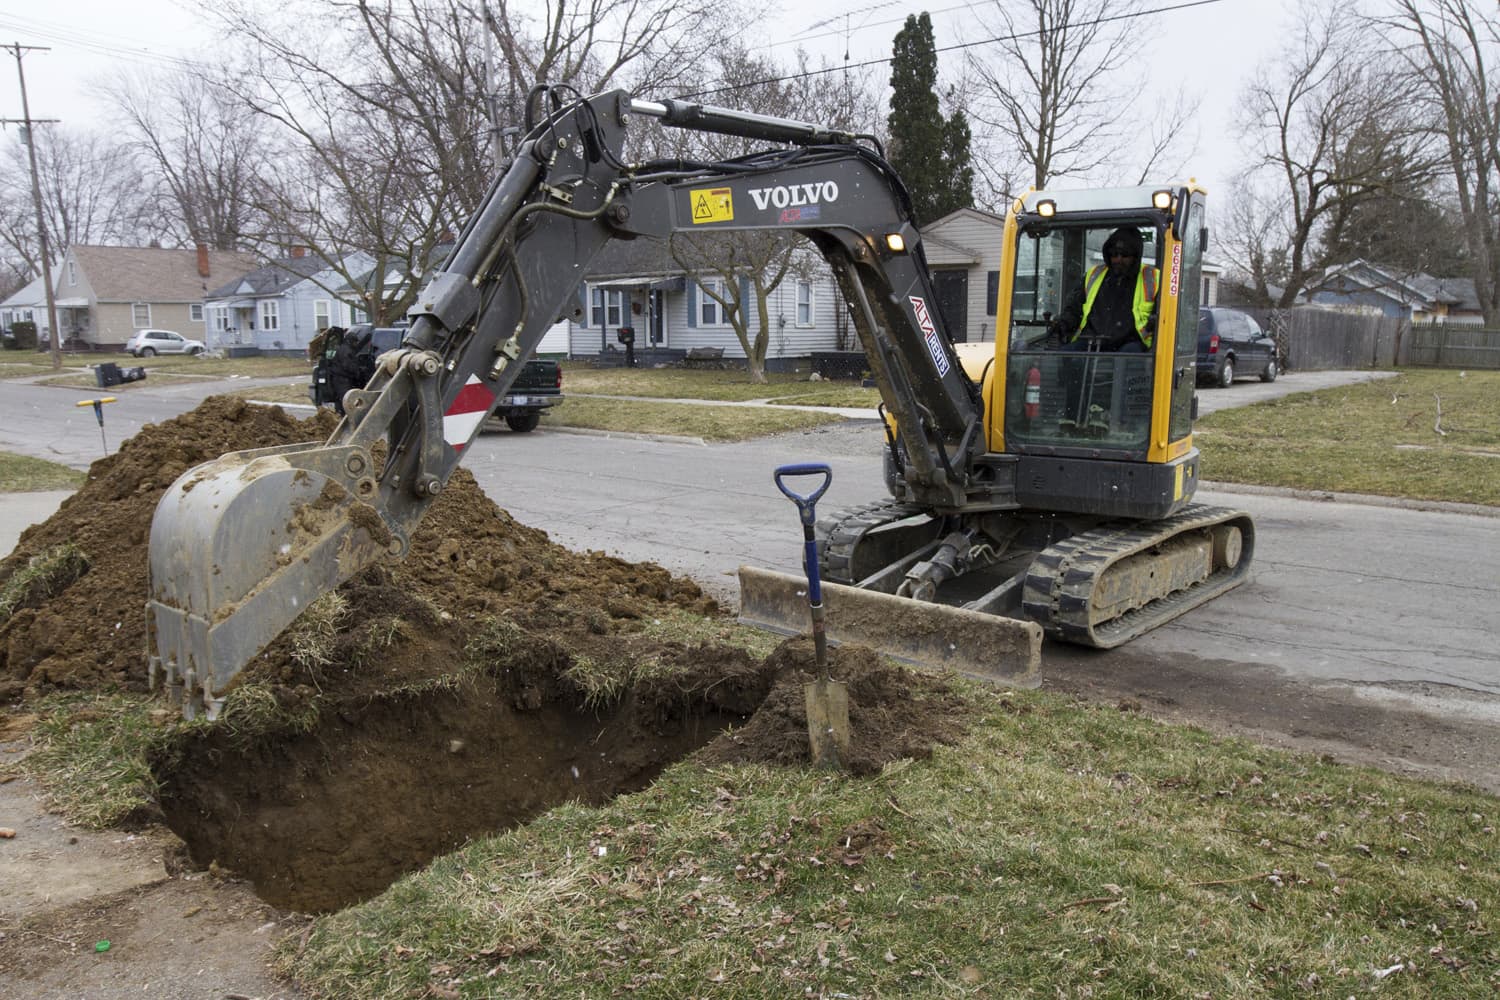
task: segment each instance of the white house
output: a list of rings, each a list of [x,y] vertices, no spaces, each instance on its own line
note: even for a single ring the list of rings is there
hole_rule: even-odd
[[[14,323],[28,321],[36,323],[39,344],[46,338],[50,329],[48,319],[44,278],[38,277],[0,303],[0,330],[9,334]]]

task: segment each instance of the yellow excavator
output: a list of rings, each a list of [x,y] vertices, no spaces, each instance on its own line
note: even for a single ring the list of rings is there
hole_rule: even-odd
[[[783,230],[806,236],[828,262],[840,286],[883,402],[887,497],[819,521],[815,550],[852,623],[879,623],[884,635],[923,633],[931,645],[957,648],[980,622],[1002,623],[1034,659],[1041,635],[1100,648],[1118,645],[1208,600],[1245,579],[1255,534],[1247,514],[1192,504],[1199,469],[1192,433],[1201,259],[1207,237],[1204,193],[1189,183],[1112,190],[1031,192],[1016,202],[1006,221],[995,343],[955,345],[944,327],[908,193],[872,136],[678,100],[647,101],[614,91],[563,104],[533,123],[445,263],[418,296],[402,346],[383,355],[369,384],[344,395],[345,417],[325,443],[226,454],[185,474],[163,495],[150,535],[149,670],[189,714],[216,713],[240,669],[318,597],[377,561],[402,558],[419,521],[552,322],[576,308],[579,277],[602,247],[614,240],[720,231]],[[1106,239],[1122,227],[1133,229],[1157,275],[1149,349],[1108,352],[1085,336],[1057,337],[1057,319],[1102,258]],[[726,161],[625,160],[626,126],[641,117],[674,127],[752,138],[768,148]],[[803,582],[742,569],[743,616],[795,632],[808,615]]]

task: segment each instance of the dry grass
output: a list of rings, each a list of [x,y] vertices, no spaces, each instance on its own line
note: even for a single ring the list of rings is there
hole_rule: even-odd
[[[1500,372],[1408,370],[1392,378],[1347,387],[1292,395],[1253,406],[1218,411],[1200,421],[1197,443],[1203,455],[1203,475],[1209,480],[1500,506]]]
[[[608,996],[769,998],[790,996],[1223,997],[1299,996],[1472,997],[1500,990],[1500,957],[1490,927],[1500,900],[1495,800],[1481,794],[1332,765],[1052,696],[970,688],[982,719],[963,745],[859,781],[795,769],[677,765],[644,791],[603,808],[564,807],[508,835],[471,844],[358,907],[318,920],[304,945],[289,942],[280,961],[315,996]]]

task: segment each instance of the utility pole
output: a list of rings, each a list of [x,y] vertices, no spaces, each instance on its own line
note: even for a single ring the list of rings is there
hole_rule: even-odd
[[[31,118],[22,61],[23,51],[50,51],[42,47],[24,46],[17,42],[10,46],[17,63],[23,114],[20,124],[24,127],[30,166],[32,190],[39,240],[48,319],[51,358],[54,370],[61,369],[61,330],[58,323],[50,264],[50,254],[41,194],[35,147],[36,143],[34,124],[55,123],[55,118],[36,122]],[[6,123],[15,122],[7,118]]]

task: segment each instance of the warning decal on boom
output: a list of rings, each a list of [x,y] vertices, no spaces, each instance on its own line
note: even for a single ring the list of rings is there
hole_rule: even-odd
[[[731,189],[726,187],[708,189],[694,189],[689,191],[692,208],[692,223],[697,224],[733,221],[734,215]]]

